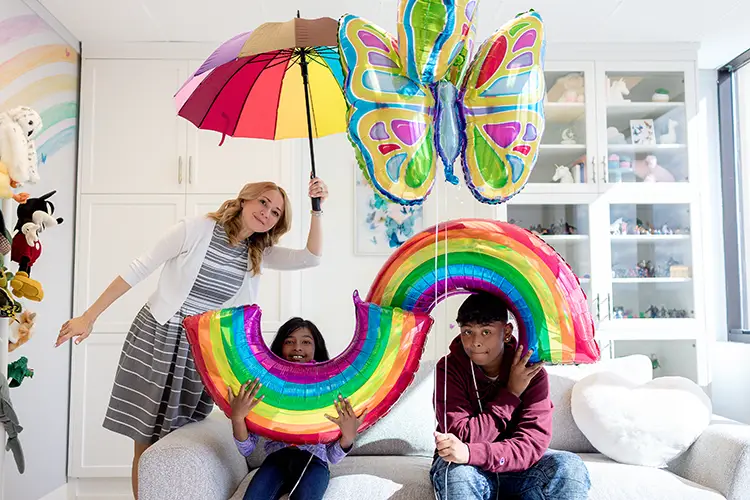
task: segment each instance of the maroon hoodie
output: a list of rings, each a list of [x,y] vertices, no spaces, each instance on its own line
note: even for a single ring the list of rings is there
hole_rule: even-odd
[[[553,406],[549,396],[549,384],[547,372],[543,368],[531,381],[528,387],[521,395],[520,399],[506,389],[516,346],[515,338],[505,346],[499,378],[494,381],[488,378],[480,368],[472,363],[465,352],[459,335],[451,344],[449,354],[438,362],[436,372],[435,408],[439,432],[450,432],[469,446],[469,464],[491,472],[518,472],[527,470],[537,462],[548,448],[551,441]],[[471,374],[472,368],[475,372],[478,395]],[[444,397],[444,387],[447,387],[447,401]],[[482,412],[477,399],[481,399]],[[443,430],[447,420],[447,431]]]

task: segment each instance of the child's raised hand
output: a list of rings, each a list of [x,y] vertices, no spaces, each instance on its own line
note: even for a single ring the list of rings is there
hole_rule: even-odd
[[[468,445],[460,440],[454,435],[450,433],[444,433],[434,432],[435,442],[438,453],[445,461],[460,464],[464,464],[468,463],[469,457],[469,452]]]
[[[543,363],[541,362],[527,366],[530,358],[533,353],[533,349],[529,349],[525,355],[521,357],[523,346],[519,345],[516,351],[511,369],[507,386],[508,391],[520,398],[521,394],[526,390],[530,382],[543,367]]]
[[[340,440],[340,444],[343,449],[347,449],[352,446],[356,437],[358,429],[364,420],[367,414],[367,410],[365,410],[357,417],[350,402],[340,394],[338,399],[333,402],[338,414],[338,418],[332,417],[326,414],[325,417],[336,424],[340,428],[342,435]]]
[[[228,399],[231,408],[232,420],[244,420],[250,412],[259,402],[263,400],[263,396],[256,398],[257,394],[261,387],[260,379],[256,378],[255,380],[250,380],[241,386],[238,394],[234,395],[231,387],[228,388]]]

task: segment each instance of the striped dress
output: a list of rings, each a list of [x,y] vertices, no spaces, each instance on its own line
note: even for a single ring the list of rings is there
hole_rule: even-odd
[[[188,423],[204,419],[212,411],[213,403],[205,389],[196,368],[182,322],[186,317],[219,308],[236,294],[242,285],[248,265],[248,243],[232,247],[222,226],[217,224],[213,231],[210,244],[196,280],[183,306],[165,325],[160,325],[153,317],[147,304],[142,308],[136,317],[127,336],[119,362],[110,401],[103,424],[105,428],[124,435],[144,444],[152,443],[174,430]]]

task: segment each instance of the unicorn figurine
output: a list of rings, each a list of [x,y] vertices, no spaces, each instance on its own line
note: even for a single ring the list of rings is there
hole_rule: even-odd
[[[552,179],[554,182],[565,183],[574,183],[575,181],[573,175],[571,174],[570,167],[563,165],[559,165],[555,164],[556,170],[554,175]]]
[[[613,81],[609,80],[608,91],[608,101],[614,103],[618,103],[631,102],[630,99],[625,99],[623,96],[629,95],[629,90],[623,78],[621,78]]]

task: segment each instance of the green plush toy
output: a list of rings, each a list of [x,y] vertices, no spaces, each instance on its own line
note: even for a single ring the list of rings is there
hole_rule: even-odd
[[[24,355],[17,360],[8,364],[8,376],[9,386],[11,388],[20,386],[25,377],[33,378],[34,370],[27,367],[28,360]]]
[[[15,300],[7,287],[9,282],[13,278],[13,274],[0,264],[0,317],[14,318],[22,312],[23,308],[20,302]]]

